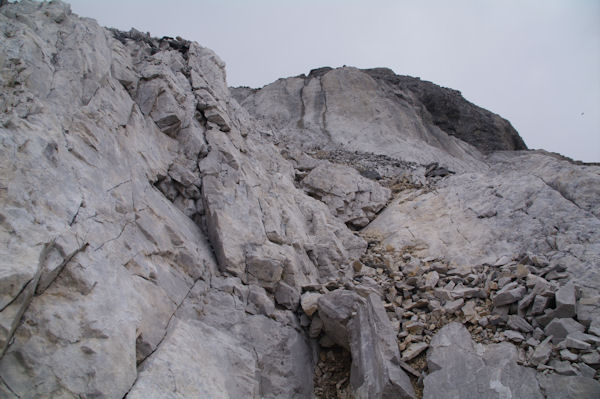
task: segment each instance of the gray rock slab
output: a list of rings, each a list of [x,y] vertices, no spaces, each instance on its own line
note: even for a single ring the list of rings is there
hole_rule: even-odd
[[[566,338],[569,333],[576,332],[585,332],[585,326],[570,318],[561,318],[559,319],[554,319],[545,327],[544,331],[546,336],[553,336],[552,342],[556,344]]]
[[[550,375],[538,374],[537,376],[540,386],[544,391],[547,399],[595,399],[600,397],[600,383],[593,379],[580,376],[572,376]]]
[[[504,343],[484,346],[475,344],[466,328],[460,324],[454,322],[445,326],[435,335],[431,341],[427,357],[428,366],[430,373],[424,378],[424,390],[423,397],[427,399],[440,398],[499,398],[503,397],[526,398],[544,398],[535,378],[534,370],[517,365],[517,350],[512,344]]]
[[[415,394],[409,379],[405,372],[400,368],[400,355],[397,344],[395,332],[386,314],[382,301],[376,294],[371,294],[365,299],[354,292],[346,290],[337,290],[322,296],[318,301],[320,317],[323,321],[323,330],[334,342],[349,349],[352,357],[350,384],[358,398],[385,397],[414,398]]]
[[[556,291],[555,296],[556,305],[554,313],[555,317],[559,318],[563,318],[574,317],[576,314],[576,299],[575,288],[573,284],[568,284],[563,286]]]

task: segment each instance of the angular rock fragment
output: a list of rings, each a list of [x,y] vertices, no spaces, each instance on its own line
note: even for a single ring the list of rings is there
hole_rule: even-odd
[[[567,284],[556,291],[555,296],[556,303],[556,307],[554,311],[554,317],[559,318],[565,318],[574,317],[576,314],[576,302],[575,287],[571,284]]]
[[[318,300],[323,295],[318,293],[312,292],[305,292],[301,297],[301,305],[302,309],[307,316],[312,316],[316,312],[318,308]]]
[[[497,292],[493,299],[494,306],[501,306],[510,304],[518,301],[524,296],[526,292],[526,288],[522,286],[518,286],[514,287],[513,284],[509,284],[501,290]]]
[[[556,344],[566,338],[569,333],[576,332],[585,332],[585,327],[576,321],[570,318],[561,318],[559,319],[554,319],[545,327],[544,331],[546,336],[553,336],[552,342]]]
[[[382,209],[391,196],[391,191],[375,182],[362,176],[354,169],[349,167],[327,163],[323,163],[312,170],[302,181],[307,192],[321,200],[328,206],[332,213],[343,221],[355,227],[364,227],[375,217],[378,211]]]
[[[415,358],[416,357],[426,349],[427,349],[429,345],[427,343],[423,342],[418,342],[416,343],[411,343],[406,350],[403,351],[402,356],[402,360],[405,361],[409,361]]]

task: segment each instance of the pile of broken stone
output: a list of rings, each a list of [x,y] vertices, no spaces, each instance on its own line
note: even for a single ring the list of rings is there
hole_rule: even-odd
[[[420,380],[424,375],[425,362],[416,362],[432,345],[435,335],[445,326],[457,321],[465,326],[475,343],[492,344],[505,342],[515,345],[515,359],[518,364],[535,368],[542,374],[556,374],[598,379],[597,371],[600,367],[600,322],[593,319],[590,310],[599,299],[582,297],[580,288],[571,282],[567,273],[558,265],[550,265],[544,256],[521,254],[511,258],[506,256],[493,265],[457,266],[440,259],[428,258],[422,259],[414,255],[415,248],[405,248],[400,250],[381,244],[380,237],[366,237],[370,248],[363,257],[353,263],[354,277],[350,279],[305,287],[301,298],[302,322],[312,338],[319,338],[319,346],[326,347],[341,343],[352,352],[352,331],[348,326],[358,306],[344,310],[344,306],[352,307],[348,298],[360,298],[373,302],[374,297],[379,298],[392,327],[401,356],[399,363],[408,373]]]

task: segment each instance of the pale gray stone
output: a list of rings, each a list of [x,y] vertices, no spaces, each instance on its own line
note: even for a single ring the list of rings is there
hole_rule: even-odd
[[[430,373],[424,378],[424,398],[497,398],[501,395],[509,394],[513,397],[544,398],[534,377],[536,372],[531,369],[517,365],[517,350],[512,344],[506,343],[484,346],[475,345],[467,329],[460,324],[454,322],[443,327],[431,340],[427,358]]]
[[[504,336],[511,341],[518,343],[523,342],[525,339],[523,335],[520,332],[512,330],[507,330],[503,332]]]
[[[510,328],[526,333],[532,332],[533,328],[526,320],[519,316],[515,315],[509,315],[507,324]]]
[[[318,301],[322,294],[314,292],[305,292],[301,297],[300,301],[302,309],[307,316],[312,316],[316,312],[318,308]]]
[[[545,327],[544,331],[546,336],[554,336],[552,341],[556,344],[564,339],[569,334],[573,332],[585,332],[585,327],[576,321],[570,318],[561,318],[559,319],[554,319]]]
[[[566,361],[564,361],[552,360],[549,364],[549,366],[553,368],[557,374],[564,375],[577,375],[577,373],[576,369],[572,366],[570,362]]]
[[[574,362],[578,360],[578,355],[574,353],[567,349],[564,349],[560,351],[560,355],[563,360],[568,360],[566,361]]]
[[[519,286],[515,288],[510,289],[506,289],[507,285],[505,288],[497,292],[493,299],[494,306],[502,306],[510,304],[518,301],[524,296],[526,292],[526,288],[522,286]]]
[[[600,383],[591,378],[587,378],[582,376],[573,376],[545,375],[540,373],[537,376],[540,386],[545,391],[547,399],[592,399],[600,397]]]
[[[571,284],[567,284],[557,290],[555,294],[556,305],[554,315],[557,318],[565,318],[574,317],[576,314],[576,304],[575,287]]]
[[[407,349],[402,352],[402,360],[405,361],[409,361],[413,359],[423,352],[423,351],[427,349],[429,345],[427,343],[423,342],[418,342],[416,343],[411,343],[407,348]]]
[[[549,342],[551,337],[548,337],[536,347],[529,360],[532,364],[537,365],[542,365],[546,363],[549,359],[552,352],[552,346]]]
[[[376,182],[361,176],[354,168],[324,162],[312,170],[301,182],[307,192],[323,201],[329,208],[331,213],[343,221],[355,227],[365,227],[386,204],[391,195],[391,191],[381,186]]]
[[[337,290],[321,296],[318,301],[319,309],[319,315],[323,322],[323,331],[336,343],[350,350],[352,357],[350,383],[358,397],[391,397],[414,398],[415,394],[409,379],[399,365],[400,357],[395,332],[391,325],[382,302],[376,294],[371,294],[365,299],[354,292],[346,290]]]
[[[600,365],[600,352],[599,354],[597,350],[592,352],[581,355],[581,358],[586,364],[596,366]]]

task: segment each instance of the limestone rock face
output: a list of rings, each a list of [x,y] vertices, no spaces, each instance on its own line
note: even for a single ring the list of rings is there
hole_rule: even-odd
[[[482,169],[481,154],[499,150],[527,149],[522,140],[507,121],[464,100],[459,92],[442,88],[415,78],[395,75],[392,71],[383,68],[368,70],[346,67],[337,69],[325,68],[313,71],[307,76],[281,79],[258,90],[234,89],[232,94],[250,113],[276,132],[279,138],[311,149],[329,145],[339,145],[352,151],[373,152],[423,164],[439,162],[454,170],[465,170]]]
[[[95,21],[74,15],[66,3],[24,1],[0,5],[0,396],[10,398],[87,398],[208,397],[213,398],[410,397],[446,397],[481,392],[491,397],[524,397],[597,396],[600,334],[600,169],[541,151],[529,151],[507,121],[464,100],[458,92],[380,69],[322,68],[257,89],[227,87],[225,64],[214,52],[191,41],[102,28]]]
[[[67,4],[24,2],[0,7],[0,21],[5,39],[0,47],[2,75],[1,118],[2,156],[0,192],[2,225],[0,343],[3,356],[0,362],[3,389],[21,397],[133,396],[146,398],[150,391],[164,396],[253,397],[306,397],[312,395],[312,351],[292,312],[275,308],[272,292],[283,284],[298,292],[300,286],[344,275],[350,267],[348,261],[362,253],[367,244],[331,214],[325,204],[308,196],[294,186],[293,170],[272,144],[261,141],[246,113],[229,97],[223,63],[212,51],[182,40],[156,40],[134,31],[117,34],[72,14]],[[216,284],[220,271],[239,278],[233,282]],[[201,289],[209,286],[210,300],[203,299]],[[183,310],[201,305],[187,316]],[[217,321],[207,322],[218,311]]]
[[[324,331],[334,342],[350,350],[353,356],[352,367],[350,375],[350,383],[356,396],[362,398],[376,397],[387,398],[414,398],[415,394],[409,379],[400,366],[399,362],[400,358],[393,330],[381,300],[377,295],[371,294],[366,298],[362,298],[355,292],[344,290],[336,290],[320,298],[318,308]]]
[[[358,228],[366,226],[386,204],[391,196],[390,190],[381,186],[375,181],[363,177],[354,169],[350,167],[334,165],[328,162],[320,165],[313,169],[302,181],[305,191],[311,195],[326,203],[332,214],[350,225]]]
[[[477,347],[473,342],[469,333],[466,328],[458,323],[450,323],[441,329],[431,341],[431,347],[427,359],[430,373],[425,380],[424,398],[532,398],[543,398],[534,370],[517,365],[517,352],[511,344],[506,343]]]

